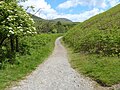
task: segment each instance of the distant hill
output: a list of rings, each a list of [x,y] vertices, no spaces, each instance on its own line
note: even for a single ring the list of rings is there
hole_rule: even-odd
[[[44,19],[39,17],[32,14],[28,13],[34,20],[38,20],[42,21],[40,20],[44,21],[55,22],[55,23],[59,21],[62,23],[72,23],[72,21],[68,19],[64,18],[60,18],[49,20]]]
[[[60,21],[62,23],[72,23],[72,21],[68,19],[64,18],[56,18],[58,19],[54,19],[52,20],[56,22]]]
[[[45,20],[41,18],[34,15],[32,15],[32,18],[38,20]]]
[[[35,26],[36,28],[38,33],[52,33],[50,32],[54,33],[57,32],[58,33],[62,33],[68,31],[69,29],[79,23],[74,23],[70,20],[65,18],[59,18],[51,20],[46,20],[36,16],[29,13],[28,13],[33,19],[35,22]],[[57,25],[58,20],[59,22],[60,20],[61,24],[60,26],[58,25]]]
[[[32,14],[28,13],[34,20],[38,20],[43,21],[46,20],[39,17]]]

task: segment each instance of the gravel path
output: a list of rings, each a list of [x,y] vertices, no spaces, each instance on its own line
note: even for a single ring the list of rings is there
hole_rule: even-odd
[[[87,79],[86,79],[81,75],[80,75],[73,69],[71,67],[68,61],[66,49],[61,45],[60,40],[61,37],[60,37],[56,40],[55,44],[55,48],[52,55],[41,65],[31,74],[28,76],[27,76],[25,80],[21,80],[18,84],[18,85],[11,88],[9,89],[12,90],[93,90],[94,87],[93,86],[91,81]]]

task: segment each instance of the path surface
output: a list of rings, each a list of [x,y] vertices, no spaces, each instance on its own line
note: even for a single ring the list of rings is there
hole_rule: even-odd
[[[41,65],[36,69],[33,73],[26,77],[26,79],[19,82],[17,86],[12,87],[10,90],[93,90],[92,82],[90,80],[86,79],[81,75],[79,75],[76,71],[72,69],[68,61],[66,49],[64,48],[60,42],[60,38],[62,37],[60,37],[56,40],[55,44],[55,48],[52,55]]]

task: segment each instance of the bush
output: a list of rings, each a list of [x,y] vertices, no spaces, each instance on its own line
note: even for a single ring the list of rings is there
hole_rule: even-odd
[[[81,50],[86,51],[90,53],[95,53],[105,55],[109,55],[113,56],[115,55],[119,56],[120,54],[120,31],[118,30],[105,30],[107,31],[103,30],[90,30],[86,36],[81,40],[81,44],[80,47],[81,45]]]
[[[66,38],[64,38],[66,42],[71,42],[72,44],[69,43],[69,45],[73,46],[75,50],[75,51],[79,51],[79,52],[81,51],[89,53],[99,54],[107,56],[119,56],[120,54],[120,31],[119,29],[115,30],[116,29],[108,30],[90,30],[89,29],[82,31],[83,30],[79,30],[79,33],[81,33],[80,37],[79,35],[78,37],[76,33],[76,36],[72,36],[73,40],[74,39],[73,41],[70,37],[66,36],[64,37]],[[76,40],[78,42],[73,42]],[[71,39],[68,39],[69,38]]]
[[[22,42],[19,42],[19,38],[25,36],[29,35],[34,34],[36,33],[36,29],[34,27],[34,22],[32,18],[31,20],[31,17],[19,6],[18,6],[16,2],[11,2],[7,3],[3,1],[0,1],[0,63],[1,63],[7,60],[13,63],[14,61],[16,52],[19,52],[20,46]]]

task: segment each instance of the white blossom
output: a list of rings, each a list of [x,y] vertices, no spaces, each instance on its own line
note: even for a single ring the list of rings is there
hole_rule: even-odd
[[[10,29],[9,33],[13,34],[15,33],[11,30]]]
[[[31,32],[29,31],[26,32],[31,34]]]
[[[11,30],[14,28],[10,27],[8,28]]]

